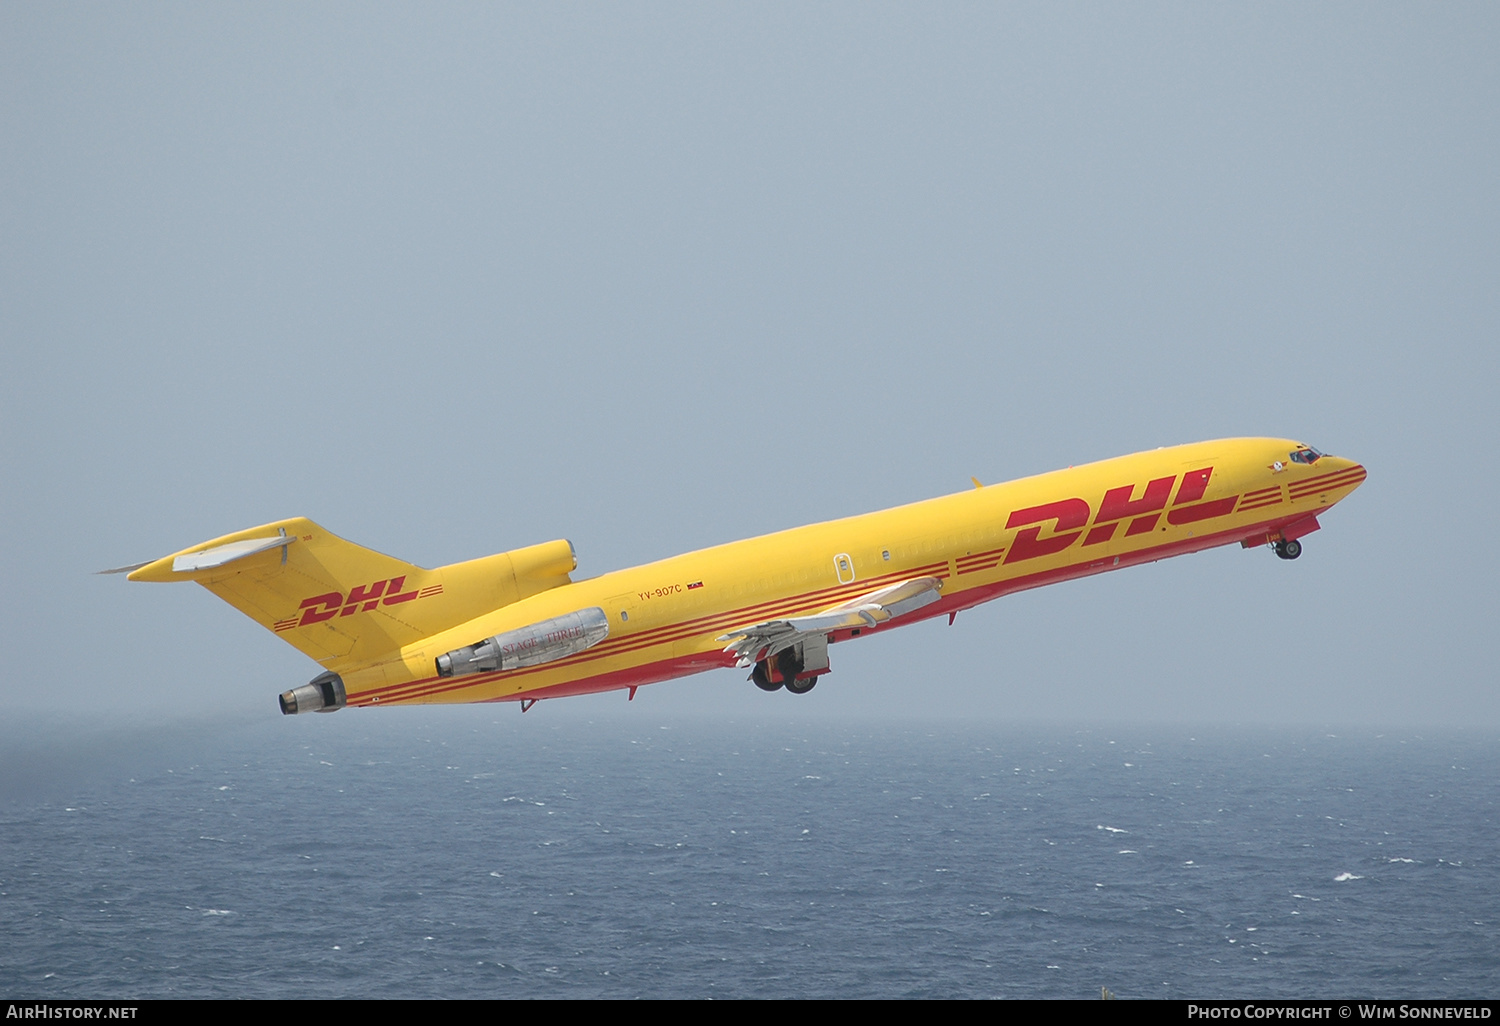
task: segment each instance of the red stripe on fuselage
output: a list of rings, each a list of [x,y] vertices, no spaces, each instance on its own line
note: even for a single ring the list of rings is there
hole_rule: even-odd
[[[897,620],[859,631],[862,636],[955,612],[1016,592],[1228,544],[1276,530],[1283,526],[1323,512],[1328,506],[1288,514],[1251,525],[1156,545],[1111,559],[1094,559],[976,587],[942,599]],[[457,678],[430,678],[350,695],[349,706],[407,702],[477,687],[502,678],[513,680],[535,672],[595,662],[610,655],[673,641],[717,628],[690,625],[727,618],[742,619],[738,610],[644,632],[675,635],[601,654],[606,642],[568,659],[515,671],[500,671]],[[731,654],[712,651],[668,658],[545,687],[484,699],[493,702],[584,694],[626,688],[734,665]],[[794,608],[809,599],[805,596],[745,608],[754,609],[777,604]],[[886,577],[902,579],[925,575],[920,569]],[[831,640],[838,643],[852,636],[848,630],[833,633]],[[873,578],[860,583],[865,591],[882,578]],[[852,585],[840,590],[860,590],[860,586]]]
[[[773,600],[609,639],[579,654],[533,667],[516,670],[503,670],[452,678],[433,676],[399,684],[380,687],[359,693],[359,700],[349,704],[365,704],[366,697],[381,701],[402,701],[459,688],[471,687],[501,679],[518,679],[527,675],[579,664],[673,642],[695,635],[749,626],[767,619],[778,619],[826,607],[897,581],[925,576],[948,577],[944,560],[907,571],[889,574],[805,593],[796,597]]]
[[[1289,485],[1288,492],[1294,498],[1304,497],[1307,495],[1342,487],[1363,481],[1368,475],[1364,467],[1358,466],[1341,471],[1323,475]]]

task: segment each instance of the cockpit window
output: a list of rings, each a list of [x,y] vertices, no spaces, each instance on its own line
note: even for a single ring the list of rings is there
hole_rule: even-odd
[[[1290,454],[1291,461],[1302,464],[1311,465],[1325,455],[1312,447],[1306,447],[1295,451]]]

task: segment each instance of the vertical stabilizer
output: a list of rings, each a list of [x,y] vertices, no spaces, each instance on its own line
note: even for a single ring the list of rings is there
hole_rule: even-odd
[[[531,594],[567,583],[575,563],[571,543],[558,541],[429,570],[346,541],[305,518],[292,518],[217,538],[132,569],[130,581],[194,581],[329,669],[371,664],[395,656],[405,646]]]

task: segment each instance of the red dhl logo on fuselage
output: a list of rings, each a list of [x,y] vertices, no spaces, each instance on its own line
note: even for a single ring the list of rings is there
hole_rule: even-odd
[[[402,592],[406,579],[405,575],[357,586],[346,595],[341,592],[332,592],[307,598],[300,603],[301,615],[277,621],[273,626],[277,632],[330,620],[336,616],[350,616],[357,612],[371,612],[379,606],[390,606],[443,593],[442,584]]]
[[[1150,480],[1139,497],[1134,497],[1138,486],[1131,484],[1107,490],[1091,527],[1084,535],[1093,511],[1085,499],[1070,498],[1014,511],[1007,519],[1006,529],[1020,528],[1003,561],[1008,564],[1062,552],[1082,537],[1084,547],[1111,541],[1122,523],[1127,523],[1125,538],[1154,531],[1168,504],[1177,475]],[[1201,502],[1214,468],[1207,467],[1184,474],[1166,518],[1171,525],[1183,525],[1227,515],[1233,511],[1240,495]],[[1048,538],[1039,538],[1044,525],[1055,522],[1054,533]]]

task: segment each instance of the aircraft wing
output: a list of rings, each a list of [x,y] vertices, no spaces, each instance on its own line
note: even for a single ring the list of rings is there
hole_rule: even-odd
[[[812,637],[844,629],[859,629],[872,627],[930,604],[940,597],[941,581],[934,577],[921,577],[887,586],[849,600],[812,615],[767,621],[733,630],[716,640],[729,642],[724,651],[736,655],[736,665],[742,668],[767,659]]]

